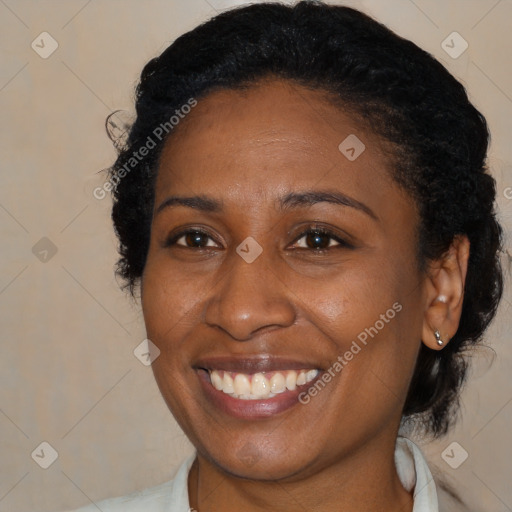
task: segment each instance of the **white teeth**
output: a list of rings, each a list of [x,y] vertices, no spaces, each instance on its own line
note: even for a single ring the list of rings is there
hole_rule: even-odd
[[[251,394],[251,384],[247,375],[243,374],[237,374],[233,382],[234,392],[237,395],[247,395]]]
[[[223,390],[223,379],[219,374],[218,372],[212,372],[211,375],[211,381],[213,386],[218,390]]]
[[[277,372],[271,377],[270,382],[270,389],[272,393],[277,394],[284,392],[286,388],[285,382],[285,378],[282,373]]]
[[[296,388],[297,380],[297,372],[293,370],[287,373],[286,378],[286,388],[289,390],[293,390]]]
[[[253,396],[260,397],[265,397],[269,395],[270,389],[270,384],[268,379],[261,373],[257,373],[252,377],[251,388],[251,392]]]
[[[223,382],[223,386],[222,390],[226,393],[234,393],[234,386],[233,379],[231,376],[228,372],[224,372]]]
[[[287,390],[294,391],[297,386],[301,386],[310,382],[318,375],[319,371],[315,369],[298,371],[292,370],[273,373],[270,379],[263,373],[250,374],[234,373],[224,371],[210,370],[210,376],[211,382],[214,388],[227,394],[235,398],[247,400],[262,399],[271,398]]]
[[[309,370],[306,374],[306,381],[309,382],[311,381],[318,375],[319,371],[315,369],[311,370]]]

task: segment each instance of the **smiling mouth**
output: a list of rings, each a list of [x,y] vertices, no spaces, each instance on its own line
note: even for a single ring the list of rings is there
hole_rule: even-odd
[[[236,399],[247,400],[261,400],[271,398],[287,391],[293,391],[298,387],[303,386],[311,382],[319,375],[319,369],[303,369],[301,370],[291,370],[268,372],[262,372],[251,374],[232,372],[221,370],[207,370],[210,378],[211,385],[217,390]]]

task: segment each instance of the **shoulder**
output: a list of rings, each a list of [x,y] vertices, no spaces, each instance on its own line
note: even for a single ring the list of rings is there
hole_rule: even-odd
[[[160,512],[168,509],[168,505],[172,495],[173,480],[154,487],[149,488],[124,496],[103,500],[99,502],[88,505],[72,512],[98,512],[98,509],[104,512],[133,512],[137,511],[156,512]]]
[[[186,512],[190,509],[188,498],[187,479],[189,470],[196,455],[190,457],[182,463],[178,470],[174,479],[156,486],[132,493],[125,496],[107,499],[96,503],[92,503],[83,507],[70,512],[98,512],[98,510],[105,512]]]
[[[398,437],[395,458],[397,471],[404,487],[409,490],[414,489],[415,501],[413,512],[420,511],[429,512],[433,511],[446,512],[470,512],[470,507],[461,498],[459,494],[448,480],[446,475],[434,464],[430,468],[422,451],[412,440],[402,437]]]

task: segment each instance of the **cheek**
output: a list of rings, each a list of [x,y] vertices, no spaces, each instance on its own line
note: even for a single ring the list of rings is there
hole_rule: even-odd
[[[380,315],[391,309],[389,316],[393,317],[397,316],[392,308],[394,303],[411,297],[417,278],[409,261],[397,261],[390,258],[383,258],[376,254],[369,254],[365,256],[349,259],[331,270],[326,270],[314,278],[298,272],[290,272],[285,284],[293,292],[290,296],[298,298],[298,303],[311,321],[318,326],[325,326],[331,333],[333,338],[340,336],[344,339],[347,334],[354,336],[380,319]]]
[[[188,283],[177,274],[161,259],[150,257],[147,262],[142,281],[142,307],[147,336],[160,350],[160,354],[151,365],[157,383],[167,403],[179,421],[180,415],[177,399],[187,390],[185,380],[191,366],[187,362],[187,327],[190,323],[190,318],[195,314],[194,310],[197,306],[199,291],[193,281]]]
[[[180,270],[169,262],[164,253],[154,254],[149,253],[142,280],[142,306],[148,337],[152,336],[157,340],[177,338],[172,335],[172,331],[179,331],[186,322],[187,318],[192,316],[203,298],[211,286],[208,279],[199,277],[192,278],[187,273]]]
[[[194,403],[195,398],[187,383],[191,373],[187,343],[187,336],[191,328],[191,318],[195,315],[201,295],[201,287],[193,280],[188,279],[169,264],[166,258],[149,253],[142,280],[142,294],[141,301],[147,336],[160,349],[160,354],[151,364],[155,379],[166,402],[178,422],[185,431],[190,432],[191,428],[188,424],[188,416],[184,414],[183,402]]]
[[[297,284],[294,291],[304,306],[308,321],[330,341],[332,366],[338,361],[344,367],[340,370],[344,384],[340,389],[346,396],[340,402],[353,403],[356,396],[359,400],[377,402],[395,396],[403,397],[407,390],[420,342],[422,320],[420,312],[421,295],[417,272],[413,261],[405,259],[401,260],[395,256],[378,260],[374,257],[350,266],[321,280],[309,280],[307,286]],[[339,375],[340,365],[337,365],[333,372]]]

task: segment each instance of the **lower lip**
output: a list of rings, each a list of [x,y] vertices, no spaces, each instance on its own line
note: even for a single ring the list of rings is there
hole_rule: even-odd
[[[238,399],[214,388],[211,382],[207,371],[203,370],[198,370],[198,374],[201,385],[208,399],[217,407],[224,412],[239,419],[261,419],[270,417],[285,411],[300,403],[298,398],[300,394],[308,389],[320,377],[320,373],[314,380],[292,391],[288,390],[278,394],[271,398],[263,399]]]

